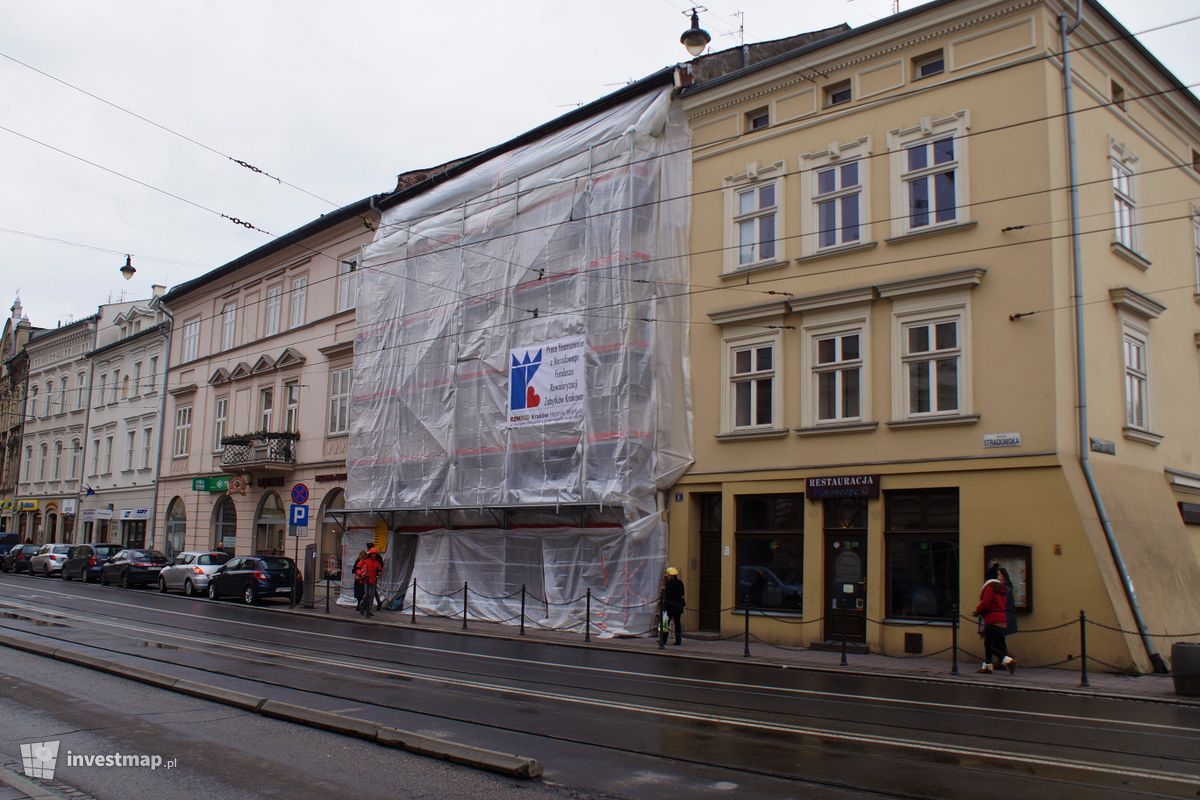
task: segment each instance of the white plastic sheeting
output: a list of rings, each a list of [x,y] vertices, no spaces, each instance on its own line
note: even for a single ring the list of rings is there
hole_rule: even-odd
[[[681,111],[667,89],[652,91],[485,163],[387,211],[359,273],[347,508],[388,511],[392,530],[424,527],[412,561],[412,578],[443,594],[464,580],[487,596],[512,592],[511,574],[541,572],[537,581],[561,603],[590,588],[622,607],[655,598],[667,543],[657,493],[674,483],[691,462],[691,409],[686,371],[690,140]],[[524,508],[584,503],[619,510],[619,528],[593,528],[567,523],[521,531],[471,526],[423,526],[416,520],[428,509]],[[497,620],[512,616],[511,605],[476,606],[472,597],[470,611]],[[648,628],[651,610],[615,632]],[[446,611],[462,597],[430,601],[431,609]],[[574,611],[567,605],[547,619],[567,620]]]

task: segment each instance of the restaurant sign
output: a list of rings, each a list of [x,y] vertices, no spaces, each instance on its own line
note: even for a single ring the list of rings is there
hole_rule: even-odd
[[[879,496],[880,480],[880,475],[848,475],[810,478],[806,479],[806,497],[810,500],[855,497],[877,498]]]

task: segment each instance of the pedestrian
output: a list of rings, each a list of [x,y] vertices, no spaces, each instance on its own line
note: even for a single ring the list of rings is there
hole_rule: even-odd
[[[987,570],[979,601],[975,613],[983,617],[985,654],[979,673],[992,674],[995,662],[1008,669],[1011,674],[1015,672],[1016,660],[1008,653],[1005,639],[1008,622],[1007,612],[1008,604],[1008,591],[1002,578],[999,565],[993,563]]]
[[[674,644],[679,647],[682,643],[682,628],[681,617],[686,606],[685,597],[685,587],[679,576],[679,571],[674,567],[668,567],[663,592],[662,607],[664,612],[670,620],[670,624],[674,631],[675,640]],[[665,644],[668,637],[668,631],[665,627],[661,633],[661,643]]]
[[[382,556],[373,544],[368,551],[367,557],[376,561],[379,566],[379,577],[382,577],[384,564]],[[377,611],[382,609],[384,602],[381,594],[378,589],[378,585],[376,585],[375,598],[375,606]]]
[[[356,608],[360,608],[364,592],[364,584],[361,579],[359,568],[362,562],[367,556],[367,551],[364,549],[360,551],[352,565],[352,573],[354,581],[353,591],[356,604]]]
[[[364,585],[362,598],[359,603],[357,610],[366,617],[374,616],[373,606],[375,605],[378,579],[382,570],[382,559],[374,556],[378,555],[376,548],[372,544],[368,549],[366,555],[359,563],[357,573]]]
[[[999,570],[1000,575],[1005,585],[1007,594],[1006,611],[1006,626],[1005,630],[1006,636],[1017,633],[1018,629],[1015,604],[1015,594],[1011,580],[1007,569],[1001,566]]]

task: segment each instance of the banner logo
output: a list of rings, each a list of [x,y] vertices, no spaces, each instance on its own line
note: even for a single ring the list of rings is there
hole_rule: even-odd
[[[563,422],[575,423],[583,419],[585,388],[585,369],[586,341],[582,335],[510,350],[509,387],[510,401],[508,419],[508,427],[524,427]]]
[[[541,398],[531,383],[542,362],[542,351],[540,348],[531,360],[529,351],[525,351],[522,359],[518,359],[515,351],[511,354],[512,362],[510,372],[510,410],[514,412],[525,409],[538,407],[541,402]]]
[[[28,777],[51,780],[53,779],[60,742],[55,741],[20,744],[24,774]]]

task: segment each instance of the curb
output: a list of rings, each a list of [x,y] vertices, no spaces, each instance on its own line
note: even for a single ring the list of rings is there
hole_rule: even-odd
[[[84,667],[217,703],[235,707],[265,716],[374,742],[381,745],[517,778],[537,778],[543,774],[543,765],[535,759],[437,739],[353,717],[255,696],[182,678],[176,678],[132,665],[126,665],[103,658],[89,657],[70,648],[57,648],[35,641],[27,641],[0,633],[0,645]],[[0,767],[0,780],[36,800],[58,797],[15,773]]]
[[[51,792],[21,775],[6,768],[0,766],[0,784],[4,784],[26,796],[30,800],[61,800],[61,796]]]

